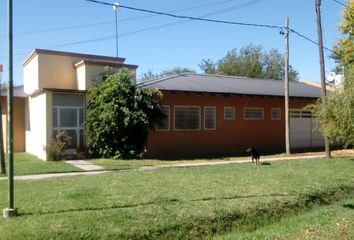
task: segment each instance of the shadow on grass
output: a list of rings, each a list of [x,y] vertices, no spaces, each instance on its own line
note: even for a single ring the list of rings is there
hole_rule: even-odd
[[[291,215],[295,213],[308,210],[314,207],[333,203],[343,199],[351,195],[354,191],[354,186],[341,185],[335,188],[325,190],[321,192],[316,192],[308,194],[295,194],[296,198],[287,201],[275,200],[269,203],[261,203],[257,204],[246,211],[241,212],[235,208],[233,211],[224,211],[216,212],[214,216],[195,218],[188,218],[178,222],[172,222],[160,228],[152,229],[147,232],[124,232],[113,236],[117,239],[142,240],[165,239],[209,239],[218,234],[222,234],[228,232],[232,229],[238,229],[241,231],[252,231],[262,226],[268,225],[278,221],[283,217]],[[268,195],[256,195],[234,196],[219,198],[207,198],[184,200],[163,198],[159,198],[154,201],[143,203],[127,205],[97,208],[75,209],[41,213],[28,213],[22,215],[35,215],[72,212],[89,211],[145,206],[155,204],[160,204],[164,203],[171,204],[178,202],[203,201],[225,199],[248,198],[259,197],[292,196],[292,194],[270,194]],[[353,209],[353,204],[345,204],[349,208]]]
[[[92,211],[114,210],[115,209],[132,208],[151,205],[172,204],[178,203],[197,202],[211,201],[226,200],[243,199],[248,198],[257,198],[276,197],[299,196],[302,194],[268,194],[266,195],[246,195],[242,196],[238,195],[225,197],[210,197],[197,199],[193,199],[185,200],[173,198],[172,199],[168,198],[159,198],[153,201],[142,203],[131,204],[121,205],[116,205],[104,207],[79,208],[75,209],[68,209],[53,211],[41,212],[37,212],[19,213],[20,216],[44,215],[63,213],[73,212]]]
[[[269,162],[261,162],[260,165],[263,165],[268,166],[272,164]]]
[[[344,204],[343,207],[345,208],[354,209],[354,204]]]
[[[280,194],[276,193],[272,194],[250,195],[238,195],[222,197],[211,197],[192,199],[183,200],[183,199],[158,198],[152,201],[141,203],[121,205],[116,205],[104,207],[92,207],[72,209],[67,209],[54,211],[40,212],[31,212],[19,214],[24,216],[35,215],[42,215],[62,213],[72,212],[93,211],[98,211],[115,209],[132,208],[143,206],[153,205],[170,204],[179,203],[196,202],[239,199],[252,198],[281,197],[296,196],[298,197],[298,202],[301,202],[303,207],[305,206],[307,207],[315,205],[327,205],[341,198],[338,196],[346,196],[349,194],[354,192],[354,186],[349,186],[343,185],[332,189],[328,189],[322,192],[317,192],[305,194],[298,193],[296,194]],[[343,206],[352,209],[354,205],[352,204],[347,204]],[[284,205],[289,204],[285,200]],[[298,207],[302,206],[294,204]]]

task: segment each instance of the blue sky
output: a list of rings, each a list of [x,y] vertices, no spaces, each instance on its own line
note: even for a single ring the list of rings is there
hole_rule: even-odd
[[[149,70],[156,72],[177,66],[192,68],[200,72],[198,65],[202,59],[218,60],[224,56],[228,50],[241,47],[250,43],[263,45],[265,50],[275,48],[284,53],[284,36],[279,34],[278,30],[262,28],[228,25],[195,21],[183,21],[165,16],[159,16],[120,8],[118,12],[119,24],[119,56],[126,58],[126,63],[139,65],[138,76]],[[44,0],[13,0],[14,8],[14,77],[15,85],[22,85],[22,64],[24,60],[33,49],[39,48],[111,56],[115,56],[115,36],[114,12],[111,7],[100,5],[82,0],[62,0],[58,1]],[[211,19],[283,26],[286,17],[290,17],[290,27],[312,39],[317,40],[316,17],[314,0],[187,0],[171,0],[167,1],[159,0],[118,0],[120,4],[128,6],[197,17],[207,15]],[[290,40],[290,63],[300,74],[300,79],[307,79],[319,81],[319,59],[317,46],[291,33]],[[324,45],[331,48],[340,35],[338,29],[342,6],[332,0],[322,0],[322,22],[324,34]],[[7,45],[6,30],[7,26],[6,9],[6,1],[0,1],[0,63],[4,63],[3,81],[7,79]],[[336,64],[328,57],[330,52],[325,52],[326,59],[326,72],[330,71]],[[145,31],[141,30],[176,22],[180,23]],[[104,0],[113,3],[118,1],[112,0]]]

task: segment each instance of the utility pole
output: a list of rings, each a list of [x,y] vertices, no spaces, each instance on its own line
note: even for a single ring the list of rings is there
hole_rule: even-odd
[[[289,110],[289,18],[287,17],[285,21],[284,31],[285,39],[285,74],[284,78],[285,94],[285,134],[286,154],[290,154],[290,131]]]
[[[0,114],[1,112],[0,117],[0,173],[2,174],[6,174],[6,169],[4,153],[3,138],[3,131],[2,114],[2,99],[1,95],[2,91],[2,78],[3,66],[4,65],[0,64]]]
[[[321,14],[320,10],[321,0],[315,0],[315,4],[317,20],[318,41],[319,50],[320,64],[320,68],[321,88],[321,93],[322,101],[325,99],[322,99],[326,96],[326,92],[325,73],[324,57],[323,48],[322,27],[321,24]],[[331,156],[329,141],[327,136],[324,136],[325,150],[326,158],[330,158]]]
[[[5,218],[14,217],[17,215],[17,210],[14,206],[14,184],[13,153],[13,23],[12,19],[13,7],[12,0],[8,0],[7,3],[8,25],[8,38],[9,58],[8,89],[7,93],[8,113],[8,156],[9,160],[8,175],[8,207],[3,210],[3,215]]]
[[[118,56],[118,17],[117,12],[119,5],[117,2],[113,4],[113,9],[115,12],[115,26],[116,42],[116,56],[118,59],[119,54]]]

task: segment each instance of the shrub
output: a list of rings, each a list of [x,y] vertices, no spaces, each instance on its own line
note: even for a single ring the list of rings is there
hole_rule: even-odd
[[[54,138],[50,139],[48,145],[44,146],[44,150],[46,151],[47,156],[47,160],[51,161],[55,161],[63,159],[63,153],[66,148],[71,144],[71,138],[66,131],[62,131]]]
[[[85,124],[90,154],[96,157],[119,158],[141,158],[143,155],[148,133],[148,128],[153,126],[161,116],[159,100],[161,94],[158,90],[138,87],[134,82],[134,75],[126,69],[121,69],[117,74],[107,73],[103,75],[103,79],[89,90],[88,111],[88,116]]]

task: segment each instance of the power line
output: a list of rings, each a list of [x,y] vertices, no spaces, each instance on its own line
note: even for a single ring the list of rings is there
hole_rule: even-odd
[[[207,19],[203,17],[209,16],[221,13],[224,13],[222,9],[205,15],[201,17],[195,17],[183,16],[167,13],[158,12],[136,8],[133,9],[138,9],[137,11],[141,10],[146,12],[147,11],[151,13],[168,16],[176,18],[180,18],[184,19],[184,20],[166,24],[155,26],[134,31],[118,35],[121,37],[128,36],[142,32],[148,31],[182,23],[189,20],[197,20],[218,23],[236,25],[259,27],[273,28],[274,29],[283,30],[283,27],[273,25],[269,25],[248,23],[244,23],[228,21]],[[56,48],[61,47],[70,46],[101,41],[112,39],[116,36],[107,36],[105,37],[97,38],[88,40],[73,42],[49,46],[48,47]],[[304,39],[316,45],[319,43],[315,41],[293,29],[290,28],[290,32],[291,32]],[[241,4],[227,9],[233,9],[233,10],[253,4],[263,0],[254,0],[247,3]],[[86,1],[93,2],[105,5],[112,6],[113,4],[105,2],[98,1],[92,0],[84,0]],[[322,48],[336,55],[341,57],[341,55],[337,53],[326,47]],[[28,54],[26,53],[16,54],[18,56]],[[119,6],[122,7],[122,5]]]
[[[319,44],[319,43],[302,34],[295,30],[291,28],[290,27],[290,32],[291,32],[304,39],[318,46]],[[323,49],[324,49],[340,57],[343,57],[340,54],[332,50],[331,49],[324,46],[323,45]]]
[[[178,15],[170,13],[166,13],[157,11],[150,10],[139,8],[122,5],[119,5],[120,8],[123,8],[136,11],[151,13],[159,15],[167,16],[175,18],[183,19],[187,19],[201,21],[217,23],[246,26],[259,27],[269,28],[276,29],[284,29],[280,26],[262,24],[249,23],[239,22],[227,21],[210,19],[206,18],[192,17],[190,16]],[[113,4],[101,1],[93,0],[86,0],[84,1],[92,2],[104,5],[113,6]]]
[[[350,8],[350,6],[348,6],[348,5],[341,2],[337,0],[332,0],[335,2],[339,4],[348,8]]]
[[[122,37],[126,37],[143,32],[154,30],[155,30],[166,27],[184,23],[188,21],[191,21],[191,19],[183,19],[185,20],[180,20],[175,22],[164,24],[133,31],[126,33],[120,34],[117,36]],[[250,0],[250,1],[231,7],[223,9],[208,13],[199,17],[203,17],[215,15],[232,11],[249,6],[264,0]],[[66,46],[77,45],[87,43],[102,41],[110,39],[112,39],[116,36],[106,36],[108,37],[104,37],[87,40],[68,43],[61,44],[57,45],[52,45],[44,46],[42,47],[49,48],[53,48]],[[19,47],[15,49],[25,49],[29,47],[27,47]],[[89,25],[80,25],[83,26],[91,26]],[[230,2],[230,0],[226,1],[224,2]],[[187,9],[186,7],[184,10]],[[231,0],[234,1],[236,0]],[[207,4],[210,5],[212,4]],[[100,24],[102,23],[97,23]],[[75,28],[77,27],[72,27]]]
[[[78,29],[82,28],[86,28],[96,26],[111,24],[115,23],[115,21],[107,21],[103,22],[93,23],[90,24],[78,25],[63,27],[45,29],[34,31],[20,32],[15,34],[15,36],[17,36],[35,34],[50,32],[54,32],[61,31]],[[202,5],[195,6],[193,7],[180,9],[172,11],[169,13],[188,11],[212,6],[221,5],[227,3],[238,1],[241,1],[239,0],[226,0],[220,2],[220,1]],[[151,14],[149,15],[141,16],[137,17],[133,17],[121,19],[118,21],[122,22],[135,20],[147,18],[156,16],[156,14]],[[0,35],[0,37],[6,37],[6,35]],[[262,0],[258,0],[256,1],[260,1]]]
[[[237,22],[218,20],[209,19],[201,17],[195,17],[185,16],[168,13],[161,12],[150,10],[132,7],[127,6],[123,5],[118,5],[122,8],[124,8],[137,11],[147,12],[155,14],[167,16],[177,18],[192,20],[204,21],[218,23],[237,25],[249,26],[258,27],[263,27],[276,29],[283,30],[283,27],[273,25],[259,24],[249,23]],[[308,41],[314,43],[312,44],[318,45],[318,42],[315,41],[309,38],[304,35],[293,29],[290,29],[291,32]],[[113,4],[106,2],[95,0],[86,0],[84,1],[92,2],[104,5],[112,6]],[[322,48],[328,51],[329,51],[338,56],[342,56],[341,55],[337,53],[326,47]],[[164,26],[171,25],[169,24],[165,24],[160,27]],[[161,26],[156,26],[158,27],[154,27],[152,28],[157,28]]]
[[[180,20],[175,22],[159,25],[151,27],[138,30],[123,34],[119,35],[120,36],[127,36],[143,32],[154,30],[166,27],[184,23],[191,20],[192,19],[183,19],[185,20]],[[215,15],[222,13],[224,13],[238,9],[249,6],[255,3],[264,0],[252,0],[247,3],[241,4],[235,6],[230,8],[224,9],[209,13],[199,17],[205,17]]]

